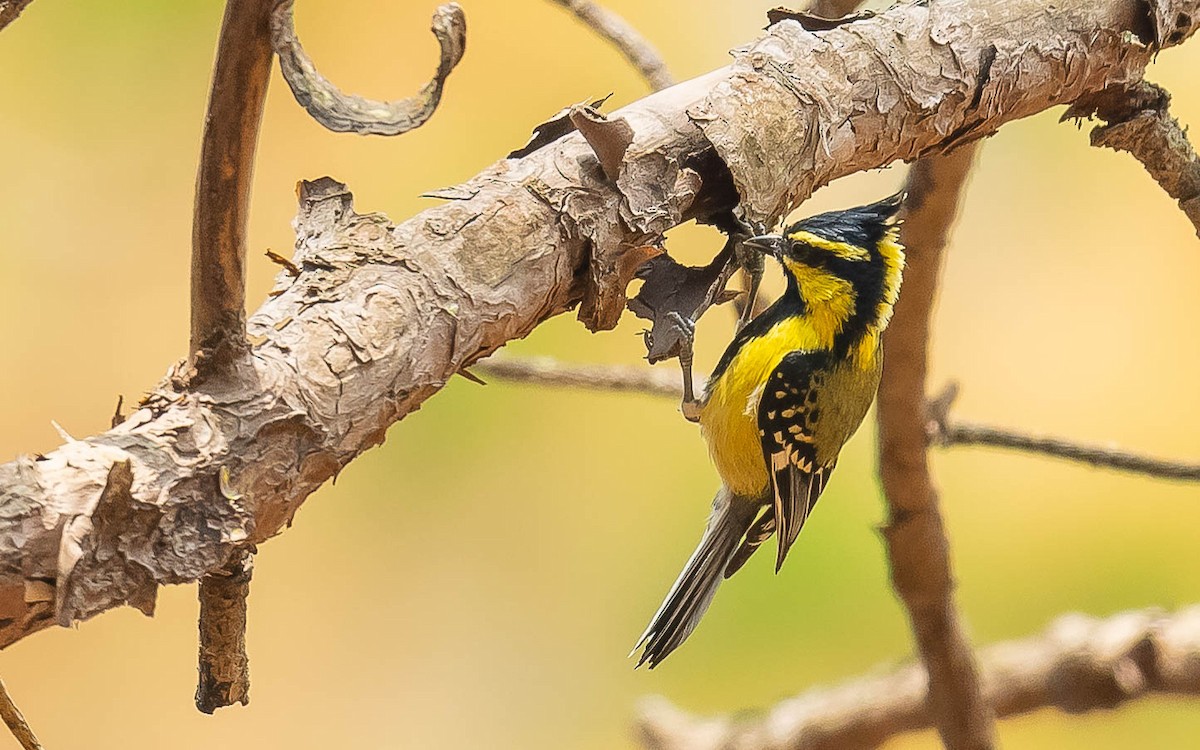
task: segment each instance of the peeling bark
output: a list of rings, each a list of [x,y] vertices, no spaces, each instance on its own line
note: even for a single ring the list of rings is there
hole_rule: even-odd
[[[1154,610],[1124,612],[1101,620],[1077,614],[1062,616],[1039,636],[993,645],[980,651],[985,698],[998,717],[1008,717],[1051,706],[1072,714],[1108,709],[1152,695],[1200,696],[1200,605],[1168,615]],[[886,673],[859,678],[831,688],[816,689],[783,701],[762,715],[696,719],[660,699],[643,705],[638,728],[645,747],[655,750],[831,750],[876,748],[898,734],[932,727],[936,718],[925,699],[927,678],[920,664],[910,664]]]
[[[657,93],[616,113],[634,132],[615,181],[608,178],[581,133],[570,133],[519,159],[503,160],[447,194],[448,201],[396,226],[379,214],[357,214],[345,187],[325,178],[302,189],[294,263],[300,274],[281,274],[272,296],[247,323],[251,347],[225,371],[189,387],[186,369],[178,366],[124,422],[108,432],[0,466],[0,646],[55,622],[70,623],[127,602],[149,611],[158,585],[193,581],[223,566],[237,550],[271,537],[290,519],[305,497],[364,450],[381,442],[388,426],[416,408],[460,369],[578,303],[583,321],[595,330],[615,325],[626,300],[617,276],[626,252],[660,244],[663,231],[689,218],[733,208],[736,182],[751,213],[772,221],[830,179],[983,137],[1007,122],[1115,85],[1137,81],[1156,49],[1137,32],[1151,27],[1142,2],[1065,0],[1051,12],[1039,1],[956,0],[928,6],[908,5],[817,33],[785,20],[736,54],[734,65]],[[1200,22],[1200,0],[1164,0],[1151,6],[1165,18],[1189,18],[1188,25],[1161,37],[1165,45],[1191,34]],[[217,490],[222,469],[229,474],[232,494]]]

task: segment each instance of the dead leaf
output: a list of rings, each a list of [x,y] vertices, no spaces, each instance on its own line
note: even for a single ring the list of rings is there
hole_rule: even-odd
[[[633,140],[633,129],[624,118],[610,119],[592,107],[577,105],[569,109],[569,120],[581,133],[596,155],[605,174],[611,181],[616,182],[620,174],[620,167],[626,153]]]
[[[768,28],[785,20],[795,20],[806,30],[812,32],[831,30],[845,24],[874,17],[875,13],[868,10],[833,19],[827,18],[802,11],[795,11],[782,7],[777,7],[767,12]]]
[[[644,333],[648,361],[652,363],[678,356],[682,339],[678,326],[667,317],[673,312],[695,322],[711,305],[724,303],[736,296],[737,292],[726,292],[725,286],[737,265],[734,256],[735,241],[730,240],[706,267],[683,266],[666,254],[653,257],[639,269],[635,277],[643,279],[643,284],[637,295],[628,302],[628,308],[638,317],[651,321],[651,329]]]
[[[525,145],[509,154],[507,158],[511,159],[522,158],[570,133],[576,129],[570,118],[573,108],[579,106],[587,106],[594,110],[598,110],[612,95],[612,92],[604,97],[589,103],[584,102],[564,108],[534,128],[530,139]]]

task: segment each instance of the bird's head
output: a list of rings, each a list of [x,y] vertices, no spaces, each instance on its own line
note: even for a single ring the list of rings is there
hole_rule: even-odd
[[[856,265],[882,261],[880,244],[887,241],[895,244],[898,227],[896,217],[905,195],[901,192],[875,203],[860,207],[820,214],[792,224],[780,234],[768,234],[750,238],[743,243],[776,257],[793,277],[810,269],[830,272],[842,277],[859,275]]]
[[[899,292],[904,262],[897,216],[905,194],[899,193],[878,202],[864,206],[821,214],[800,221],[788,227],[780,234],[753,237],[743,243],[777,257],[786,272],[789,291],[785,298],[796,299],[806,309],[824,312],[837,331],[856,335],[882,331],[886,327]]]

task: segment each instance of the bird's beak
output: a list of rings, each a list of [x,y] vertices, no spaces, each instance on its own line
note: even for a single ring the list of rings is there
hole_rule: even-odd
[[[743,246],[754,249],[777,258],[782,257],[782,253],[784,246],[784,240],[783,236],[772,234],[755,236],[743,241]]]

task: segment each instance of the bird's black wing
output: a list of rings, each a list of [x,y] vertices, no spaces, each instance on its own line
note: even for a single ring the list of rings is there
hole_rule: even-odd
[[[762,449],[774,490],[773,517],[778,539],[777,571],[780,567],[826,484],[836,460],[821,464],[815,442],[816,428],[820,415],[820,397],[830,354],[823,352],[797,352],[786,355],[768,379],[759,401],[758,420]]]

